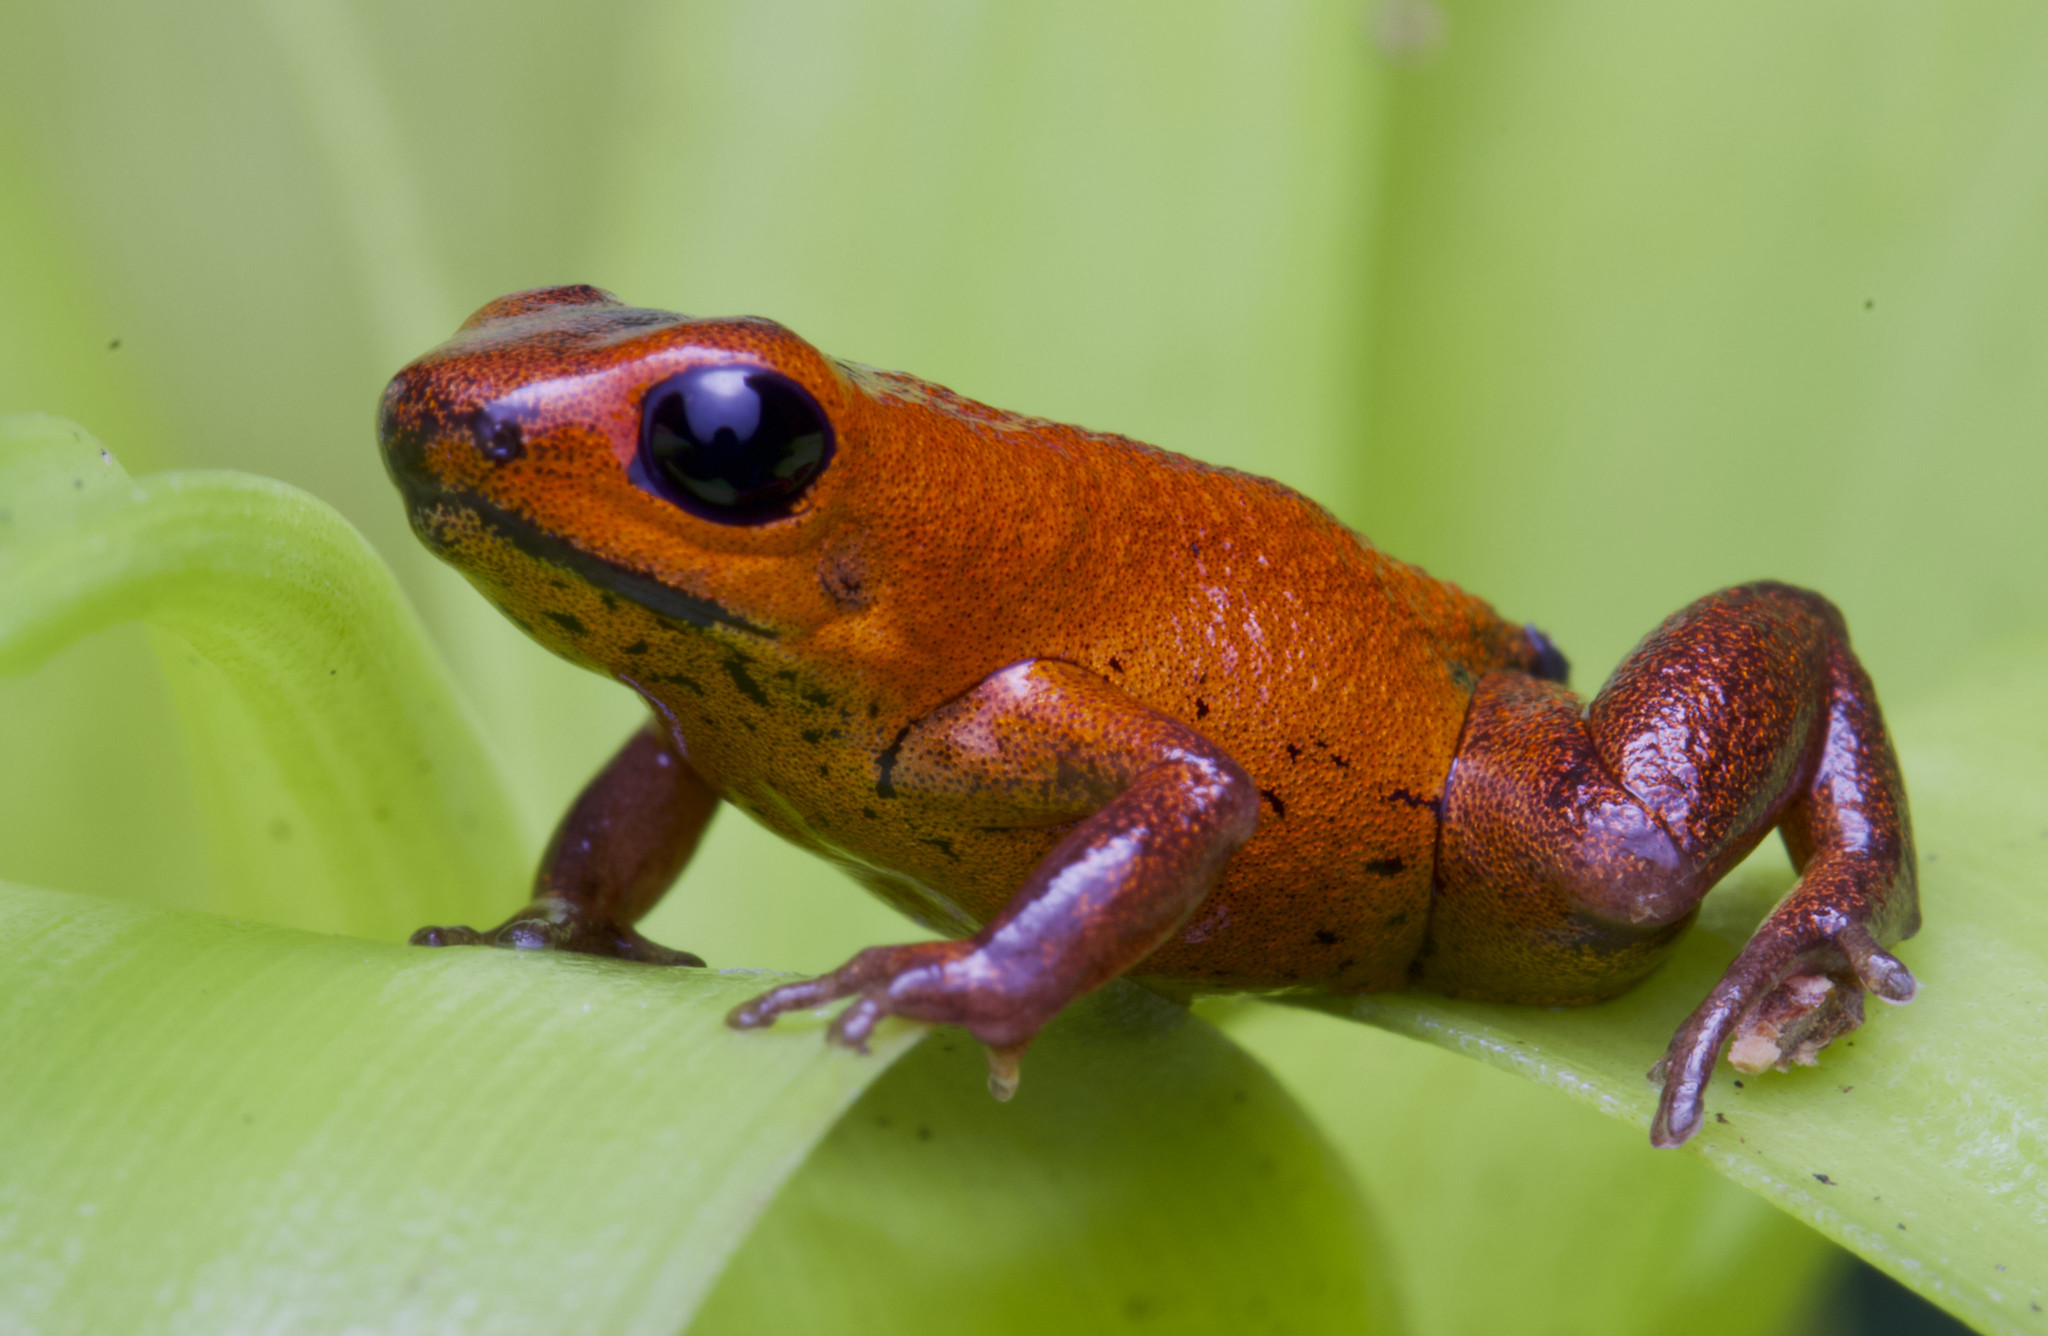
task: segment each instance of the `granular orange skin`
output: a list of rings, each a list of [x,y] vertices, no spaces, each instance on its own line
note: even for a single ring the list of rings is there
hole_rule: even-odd
[[[911,378],[832,361],[778,326],[757,320],[628,322],[647,313],[573,306],[516,319],[473,319],[469,333],[409,367],[386,394],[394,436],[425,433],[420,462],[451,494],[478,497],[570,546],[706,600],[772,634],[680,625],[517,544],[457,500],[415,512],[420,532],[526,631],[561,656],[634,687],[686,738],[689,762],[720,795],[784,836],[834,861],[922,925],[955,935],[991,920],[1056,837],[1053,829],[936,828],[875,795],[876,758],[905,727],[1011,662],[1043,657],[1081,666],[1200,731],[1245,767],[1263,798],[1259,829],[1185,928],[1145,962],[1144,974],[1231,990],[1315,985],[1341,992],[1405,986],[1427,924],[1436,812],[1473,682],[1489,668],[1536,663],[1528,637],[1479,600],[1379,551],[1289,488],[1116,437],[994,410]],[[837,452],[794,517],[751,527],[702,520],[634,486],[625,470],[638,448],[640,394],[687,364],[724,357],[773,365],[809,389],[837,428]],[[536,386],[520,459],[501,465],[482,458],[463,419],[466,406]]]
[[[963,942],[884,949],[736,1015],[739,1025],[833,996],[862,998],[837,1035],[857,1044],[880,1011],[965,1024],[1009,1063],[1059,1005],[1125,968],[1173,992],[1286,989],[1346,993],[1411,985],[1525,1001],[1590,1002],[1629,986],[1661,958],[1712,881],[1780,821],[1800,815],[1829,745],[1862,764],[1855,784],[1891,842],[1860,879],[1858,919],[1888,943],[1918,925],[1902,792],[1872,697],[1853,732],[1826,738],[1830,702],[1869,697],[1834,610],[1814,596],[1762,585],[1701,601],[1703,676],[1672,698],[1654,674],[1621,672],[1584,719],[1546,645],[1469,594],[1383,553],[1287,487],[1128,440],[992,409],[913,378],[832,360],[771,321],[703,320],[625,307],[596,289],[562,287],[500,299],[390,383],[380,431],[418,534],[539,642],[645,697],[657,722],[594,783],[543,864],[535,908],[490,936],[437,928],[415,940],[534,944],[504,933],[543,920],[570,934],[548,944],[694,964],[629,932],[686,858],[717,798],[836,863],[916,921]],[[646,392],[687,368],[709,364],[770,368],[804,387],[830,421],[835,453],[785,517],[735,524],[694,515],[634,481]],[[1740,1013],[1797,968],[1880,973],[1897,961],[1834,947],[1832,919],[1766,941],[1771,957],[1689,1042],[1719,1047]],[[1124,836],[1136,859],[1121,890],[1061,911],[1055,933],[1003,925],[1067,863]],[[1587,778],[1661,738],[1692,785],[1723,756],[1739,760],[1729,785],[1627,791],[1620,837]],[[1470,721],[1483,745],[1447,836],[1464,872],[1448,887],[1438,860],[1454,760],[1481,682],[1507,713]],[[1525,747],[1513,719],[1529,690],[1558,703]],[[611,847],[610,871],[565,870],[563,848]],[[1688,1135],[1698,1112],[1668,1098],[1664,1141]],[[1685,663],[1693,630],[1644,643]],[[1618,732],[1586,741],[1612,696]]]

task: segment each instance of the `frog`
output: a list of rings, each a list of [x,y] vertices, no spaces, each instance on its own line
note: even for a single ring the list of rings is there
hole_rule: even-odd
[[[825,1038],[860,1051],[883,1018],[963,1028],[985,1047],[992,1093],[1013,1095],[1032,1039],[1074,1000],[1123,977],[1180,1000],[1213,994],[1333,997],[1416,988],[1485,1001],[1574,1008],[1617,997],[1658,968],[1716,883],[1775,829],[1798,873],[1652,1067],[1655,1146],[1679,1146],[1703,1125],[1705,1092],[1724,1051],[1745,1072],[1802,1064],[1863,1022],[1865,994],[1905,1004],[1919,985],[1891,949],[1920,928],[1916,857],[1901,770],[1873,688],[1836,606],[1809,590],[1764,580],[1709,593],[1652,629],[1588,701],[1571,690],[1567,657],[1542,631],[1383,551],[1290,487],[1125,438],[994,408],[924,380],[827,356],[773,320],[688,317],[570,284],[495,299],[388,382],[378,412],[381,453],[416,535],[545,649],[634,691],[648,716],[574,800],[541,857],[527,904],[496,927],[425,926],[414,944],[568,951],[665,966],[703,967],[698,956],[649,941],[635,927],[675,880],[724,804],[834,864],[932,936],[860,951],[838,970],[768,989],[727,1017],[740,1030],[843,1002]]]

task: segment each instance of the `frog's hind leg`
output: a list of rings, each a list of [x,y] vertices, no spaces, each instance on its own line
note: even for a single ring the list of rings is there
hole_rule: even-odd
[[[412,934],[413,945],[491,945],[526,950],[561,950],[659,964],[703,966],[700,957],[652,943],[632,927],[660,899],[690,857],[717,804],[717,796],[696,774],[663,730],[651,725],[636,732],[584,789],[557,828],[540,861],[531,902],[499,926],[482,932],[466,926],[426,927]]]
[[[1712,594],[1672,617],[1635,649],[1587,709],[1563,685],[1504,670],[1479,682],[1444,800],[1439,883],[1421,981],[1454,993],[1551,1004],[1599,1000],[1629,987],[1657,964],[1713,884],[1777,827],[1801,876],[1675,1037],[1654,1074],[1665,1087],[1651,1133],[1655,1145],[1678,1145],[1700,1126],[1705,1084],[1721,1048],[1735,1038],[1734,1060],[1751,1069],[1810,1061],[1821,1046],[1860,1023],[1864,987],[1895,1003],[1914,996],[1913,976],[1884,949],[1919,927],[1914,855],[1902,781],[1871,685],[1852,652],[1840,614],[1819,595],[1777,584],[1755,584]]]

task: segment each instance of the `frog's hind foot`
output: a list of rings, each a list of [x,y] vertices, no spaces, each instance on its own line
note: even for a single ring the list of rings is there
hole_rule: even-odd
[[[671,949],[650,941],[632,927],[591,914],[567,900],[538,899],[495,928],[484,931],[461,925],[423,927],[411,935],[410,944],[431,947],[481,945],[528,951],[563,951],[661,965],[703,967],[706,963],[693,953]]]
[[[1664,1087],[1652,1126],[1652,1144],[1672,1147],[1688,1139],[1704,1120],[1703,1097],[1716,1057],[1726,1043],[1730,1065],[1748,1074],[1816,1065],[1819,1052],[1835,1039],[1863,1025],[1865,991],[1897,1006],[1911,1001],[1918,991],[1914,976],[1858,922],[1838,923],[1800,903],[1805,897],[1796,889],[1760,928],[1701,1005],[1679,1029],[1649,1078]]]

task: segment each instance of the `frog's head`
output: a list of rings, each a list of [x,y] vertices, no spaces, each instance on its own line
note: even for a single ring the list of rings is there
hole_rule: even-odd
[[[704,320],[626,306],[600,289],[575,285],[514,294],[482,307],[451,340],[400,371],[383,393],[379,427],[387,468],[405,496],[413,528],[432,550],[462,570],[531,634],[570,657],[610,671],[641,634],[628,624],[639,614],[725,634],[772,638],[809,629],[845,606],[816,575],[860,428],[853,420],[868,401],[833,362],[781,326],[756,318]],[[596,622],[621,621],[614,647]]]

